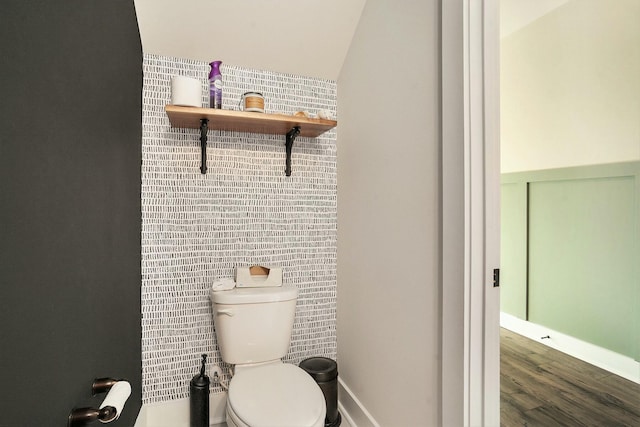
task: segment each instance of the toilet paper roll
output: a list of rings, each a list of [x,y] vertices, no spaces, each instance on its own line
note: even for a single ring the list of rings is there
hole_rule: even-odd
[[[131,393],[131,386],[129,382],[125,381],[117,381],[112,387],[105,398],[100,407],[101,409],[107,406],[111,406],[115,408],[117,413],[115,419],[118,419],[122,411],[127,400]]]
[[[171,104],[181,106],[185,106],[202,107],[202,85],[200,81],[196,79],[183,76],[173,76],[171,80]]]

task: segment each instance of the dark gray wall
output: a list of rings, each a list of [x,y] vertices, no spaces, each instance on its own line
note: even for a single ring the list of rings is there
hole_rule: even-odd
[[[0,427],[65,426],[71,407],[99,404],[103,396],[90,399],[90,386],[94,377],[109,376],[127,378],[134,389],[121,418],[110,426],[133,426],[141,403],[140,240],[140,196],[142,53],[133,0],[83,0],[45,1],[3,0],[0,6],[0,238]]]

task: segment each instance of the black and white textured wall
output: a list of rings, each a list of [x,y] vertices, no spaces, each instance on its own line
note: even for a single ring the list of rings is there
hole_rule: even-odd
[[[293,147],[292,176],[286,178],[284,136],[209,130],[207,175],[200,174],[199,129],[172,129],[163,108],[170,100],[170,79],[175,74],[201,79],[203,87],[203,106],[208,104],[208,64],[196,61],[144,54],[142,168],[142,362],[143,404],[188,397],[188,383],[198,368],[201,353],[209,353],[211,363],[223,366],[216,343],[208,293],[215,278],[233,277],[235,267],[257,264],[283,267],[283,282],[298,288],[299,294],[291,346],[285,360],[294,363],[310,356],[336,357],[336,214],[337,210],[336,129],[332,130],[315,139],[298,137]],[[222,72],[224,82],[223,109],[236,109],[242,93],[252,90],[264,93],[267,113],[291,114],[300,109],[314,113],[324,108],[336,114],[336,82],[231,66],[223,63]],[[222,392],[216,384],[211,392]]]

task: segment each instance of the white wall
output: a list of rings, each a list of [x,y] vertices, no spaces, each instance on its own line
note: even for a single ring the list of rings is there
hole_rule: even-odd
[[[593,164],[640,160],[640,0],[618,0],[614,2],[598,0],[573,0],[502,40],[501,49],[501,118],[502,172],[511,172]]]
[[[338,358],[341,378],[381,426],[438,425],[440,398],[440,308],[439,279],[440,251],[439,234],[440,188],[439,2],[435,0],[395,2],[368,0],[338,80]]]

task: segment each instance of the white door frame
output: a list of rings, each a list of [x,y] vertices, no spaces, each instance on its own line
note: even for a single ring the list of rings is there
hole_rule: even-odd
[[[442,0],[442,43],[442,257],[442,403],[441,414],[443,426],[500,426],[499,397],[499,288],[493,288],[493,269],[499,267],[499,173],[499,15],[498,0]]]

